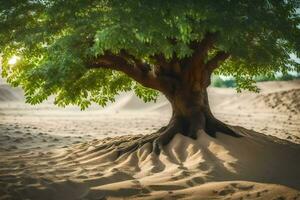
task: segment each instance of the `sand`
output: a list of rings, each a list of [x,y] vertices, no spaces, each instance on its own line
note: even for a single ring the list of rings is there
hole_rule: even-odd
[[[119,95],[116,102],[103,109],[94,105],[84,112],[73,106],[63,109],[52,106],[51,100],[35,107],[24,104],[23,93],[18,89],[12,89],[3,83],[0,88],[0,199],[66,200],[85,199],[183,199],[288,199],[300,199],[300,81],[291,81],[287,82],[268,82],[260,84],[261,94],[249,93],[236,94],[233,89],[209,88],[209,97],[214,114],[220,119],[232,125],[241,126],[246,128],[235,127],[244,137],[234,138],[218,133],[215,139],[203,132],[198,132],[198,140],[193,140],[178,133],[158,157],[151,152],[148,144],[131,154],[125,154],[117,158],[113,147],[107,150],[101,149],[101,145],[113,143],[119,140],[133,140],[155,131],[168,122],[170,115],[170,107],[162,96],[156,104],[144,104],[131,93]]]

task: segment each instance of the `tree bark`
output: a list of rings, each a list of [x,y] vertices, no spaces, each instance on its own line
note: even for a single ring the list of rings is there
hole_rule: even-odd
[[[206,117],[207,113],[210,113],[210,110],[208,102],[206,88],[198,91],[193,91],[185,87],[178,87],[172,95],[165,95],[170,102],[172,107],[172,116],[171,121],[173,121],[181,124],[181,128],[184,135],[191,136],[189,137],[195,138],[195,132],[198,129],[204,129],[206,122]]]
[[[207,73],[203,73],[200,81],[194,82],[194,86],[190,84],[189,80],[180,83],[175,86],[172,91],[165,91],[164,94],[169,101],[172,107],[172,116],[167,126],[160,130],[158,138],[154,140],[153,145],[153,149],[155,153],[159,154],[160,150],[167,144],[171,141],[175,134],[182,134],[193,139],[196,139],[200,129],[202,130],[211,136],[215,138],[216,132],[220,132],[226,134],[236,137],[240,137],[230,127],[217,119],[213,115],[210,109],[207,92],[207,88],[209,84],[210,77]]]

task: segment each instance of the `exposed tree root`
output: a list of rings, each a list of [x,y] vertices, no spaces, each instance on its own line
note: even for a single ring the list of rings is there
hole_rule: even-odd
[[[210,136],[215,137],[217,132],[218,132],[229,135],[235,137],[241,137],[241,135],[232,129],[230,126],[211,116],[208,116],[206,120],[205,132],[210,135]]]
[[[144,145],[148,143],[152,144],[152,152],[158,155],[163,150],[163,146],[167,145],[173,138],[177,134],[182,134],[193,139],[197,139],[197,134],[200,130],[204,130],[208,134],[214,138],[217,132],[227,134],[234,137],[242,137],[232,129],[229,126],[214,118],[206,119],[205,127],[199,126],[199,124],[194,124],[190,121],[186,121],[181,119],[172,119],[168,125],[160,129],[156,132],[148,135],[140,135],[129,137],[120,137],[120,140],[109,141],[97,147],[94,151],[101,151],[105,153],[111,151],[117,151],[117,158],[124,154],[133,152],[140,148]]]

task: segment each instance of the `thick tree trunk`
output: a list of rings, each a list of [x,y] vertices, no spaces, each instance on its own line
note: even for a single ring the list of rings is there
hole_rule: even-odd
[[[205,129],[206,123],[206,117],[211,114],[208,101],[206,89],[203,89],[195,92],[188,89],[184,87],[178,87],[172,95],[168,94],[166,96],[170,102],[172,107],[172,117],[169,124],[177,124],[179,127],[182,134],[195,138],[197,130],[201,129]]]
[[[228,134],[237,137],[239,136],[227,125],[215,118],[212,113],[210,109],[207,92],[207,87],[201,88],[198,87],[195,91],[195,87],[189,88],[183,85],[176,88],[173,92],[168,92],[164,94],[170,102],[172,107],[172,116],[168,125],[160,130],[160,134],[158,138],[154,141],[154,151],[158,154],[163,145],[168,144],[175,134],[179,133],[191,138],[196,139],[200,129],[201,130],[214,137],[217,132]]]

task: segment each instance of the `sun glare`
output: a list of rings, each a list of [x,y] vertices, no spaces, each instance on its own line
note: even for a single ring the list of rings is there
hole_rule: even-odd
[[[8,64],[11,65],[15,65],[20,58],[17,56],[13,56],[9,59]]]

